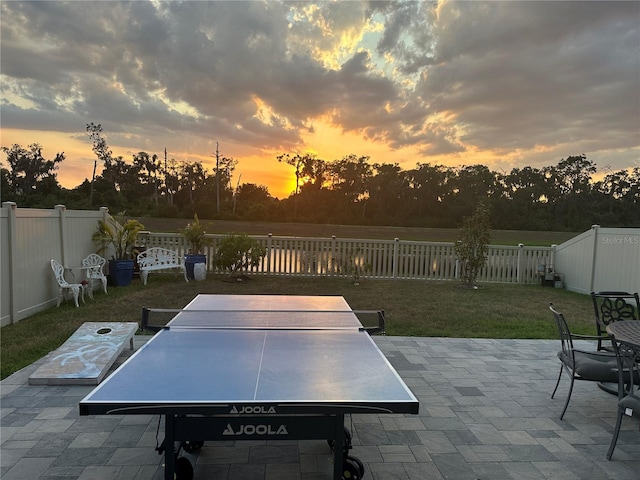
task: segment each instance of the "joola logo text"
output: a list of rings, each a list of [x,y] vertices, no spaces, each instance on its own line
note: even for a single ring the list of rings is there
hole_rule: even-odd
[[[287,435],[288,433],[285,425],[281,425],[277,427],[269,425],[254,425],[250,424],[244,425],[239,425],[236,430],[229,423],[223,433],[223,435],[234,436],[239,436],[244,435],[251,436],[256,435],[260,436],[269,435]]]
[[[275,414],[277,410],[273,407],[268,408],[263,406],[243,406],[239,411],[234,405],[230,411],[230,414],[241,414],[239,415],[248,414]]]

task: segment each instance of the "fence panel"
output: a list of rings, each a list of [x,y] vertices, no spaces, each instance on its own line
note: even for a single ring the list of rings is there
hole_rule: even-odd
[[[543,249],[530,247],[523,247],[521,254],[521,268],[519,271],[520,283],[536,283],[540,281],[540,277],[538,273],[541,266],[554,265],[555,260],[555,251],[554,247],[548,247]]]
[[[590,291],[619,291],[640,292],[640,228],[635,229],[596,228],[594,265],[591,280]]]
[[[52,210],[36,209],[19,209],[11,202],[4,202],[0,218],[0,284],[1,294],[0,325],[14,323],[38,311],[55,305],[57,289],[50,267],[52,257],[68,266],[79,265],[83,257],[97,250],[90,240],[98,219],[106,218],[108,212],[105,207],[99,211],[68,211],[61,205]],[[284,237],[268,236],[251,236],[266,248],[267,256],[255,267],[248,268],[250,274],[319,277],[349,277],[356,273],[363,278],[395,279],[454,280],[459,279],[459,270],[453,243],[361,239]],[[566,288],[586,294],[592,289],[640,291],[640,229],[600,229],[595,225],[592,229],[557,247],[489,246],[487,265],[480,272],[479,281],[488,282],[530,284],[539,282],[540,265],[563,275]],[[188,252],[188,244],[181,234],[141,232],[138,246],[170,248],[182,256]],[[208,272],[219,273],[213,262],[217,246],[224,235],[208,234],[213,244],[205,248]]]
[[[15,236],[11,234],[15,227],[10,226],[10,221],[14,222],[15,214],[11,214],[11,219],[9,210],[14,208],[14,206],[4,207],[0,209],[0,327],[12,323],[12,318],[15,314],[12,310],[12,265],[10,259],[12,255],[13,245],[15,241]]]
[[[99,211],[69,211],[62,205],[58,205],[53,209],[19,209],[14,202],[3,202],[0,220],[2,251],[0,274],[1,301],[0,312],[0,325],[4,326],[28,317],[39,311],[56,305],[58,288],[51,267],[51,259],[55,259],[66,266],[79,266],[83,258],[97,250],[90,237],[97,227],[97,221],[106,215],[106,208]]]
[[[595,240],[592,229],[581,234],[566,242],[556,247],[555,256],[555,260],[551,267],[557,272],[562,273],[565,288],[581,293],[588,294],[591,290],[591,276],[593,269],[594,245]]]
[[[383,278],[441,280],[454,280],[459,278],[458,266],[453,243],[392,240],[376,240],[272,236],[251,236],[266,248],[267,255],[257,266],[249,268],[249,273],[260,275],[305,276],[317,277],[330,276],[346,277],[353,274],[356,268],[362,278]],[[539,281],[538,268],[539,263],[550,264],[553,253],[552,247],[489,246],[487,265],[481,270],[478,280],[484,282],[515,283],[535,283]],[[143,232],[141,241],[146,247],[159,246],[175,249],[182,256],[186,251],[187,246],[180,234]],[[212,259],[218,243],[225,235],[209,234],[213,242],[206,252],[208,259]],[[211,261],[206,265],[210,272],[219,273]]]

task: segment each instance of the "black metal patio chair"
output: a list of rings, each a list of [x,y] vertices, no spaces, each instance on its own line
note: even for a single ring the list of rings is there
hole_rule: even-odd
[[[549,307],[554,317],[559,333],[561,344],[561,350],[556,353],[561,362],[560,370],[556,384],[551,397],[553,399],[558,388],[563,371],[569,375],[571,381],[565,404],[560,417],[562,419],[567,409],[571,396],[575,380],[583,380],[595,382],[618,382],[616,357],[614,353],[582,350],[574,347],[573,340],[598,340],[598,336],[589,336],[572,334],[563,315],[550,302]],[[606,336],[600,339],[607,339],[610,337]]]
[[[633,417],[640,418],[640,387],[639,383],[640,371],[640,345],[627,342],[612,337],[612,344],[616,355],[618,376],[618,389],[617,416],[616,423],[612,439],[607,455],[607,459],[611,460],[619,435],[623,416],[627,415]]]
[[[597,335],[608,339],[606,330],[606,326],[613,322],[628,320],[640,320],[640,299],[638,293],[632,293],[617,291],[603,291],[601,292],[591,292],[591,296],[594,306]],[[598,339],[597,351],[614,351],[609,341],[603,345],[602,340]]]

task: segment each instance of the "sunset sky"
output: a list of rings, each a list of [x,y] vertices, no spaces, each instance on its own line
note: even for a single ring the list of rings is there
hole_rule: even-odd
[[[452,166],[483,164],[496,171],[509,172],[513,167],[554,165],[567,156],[585,154],[602,172],[640,166],[640,2],[585,1],[293,2],[190,1],[78,2],[1,1],[1,145],[41,143],[47,160],[64,151],[66,158],[58,172],[59,183],[71,189],[90,177],[95,157],[86,133],[86,123],[101,123],[110,149],[128,161],[140,150],[163,157],[164,148],[175,161],[202,161],[211,170],[217,140],[222,155],[239,160],[233,182],[265,184],[272,195],[282,198],[293,192],[293,167],[276,162],[277,154],[312,152],[326,161],[352,154],[371,157],[371,163],[397,163],[407,170],[422,162]]]

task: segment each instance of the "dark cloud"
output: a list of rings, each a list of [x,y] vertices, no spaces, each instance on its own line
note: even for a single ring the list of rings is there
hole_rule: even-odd
[[[459,138],[464,144],[505,153],[513,150],[580,142],[601,138],[627,137],[622,148],[640,145],[640,57],[637,53],[640,46],[640,17],[639,4],[631,2],[448,2],[440,7],[437,15],[435,56],[433,65],[426,69],[416,89],[428,109],[434,113],[452,112],[452,122],[460,127]],[[611,140],[611,148],[620,143]]]
[[[411,160],[428,162],[429,156],[484,151],[507,155],[543,147],[552,152],[574,144],[574,154],[629,149],[627,164],[637,160],[640,135],[640,3],[636,2],[459,1],[437,2],[157,2],[22,2],[1,3],[2,125],[6,128],[79,132],[89,122],[101,123],[124,144],[161,142],[172,135],[193,141],[216,138],[257,148],[286,150],[298,147],[319,118],[330,118],[339,128],[395,149],[411,148],[425,157]]]

